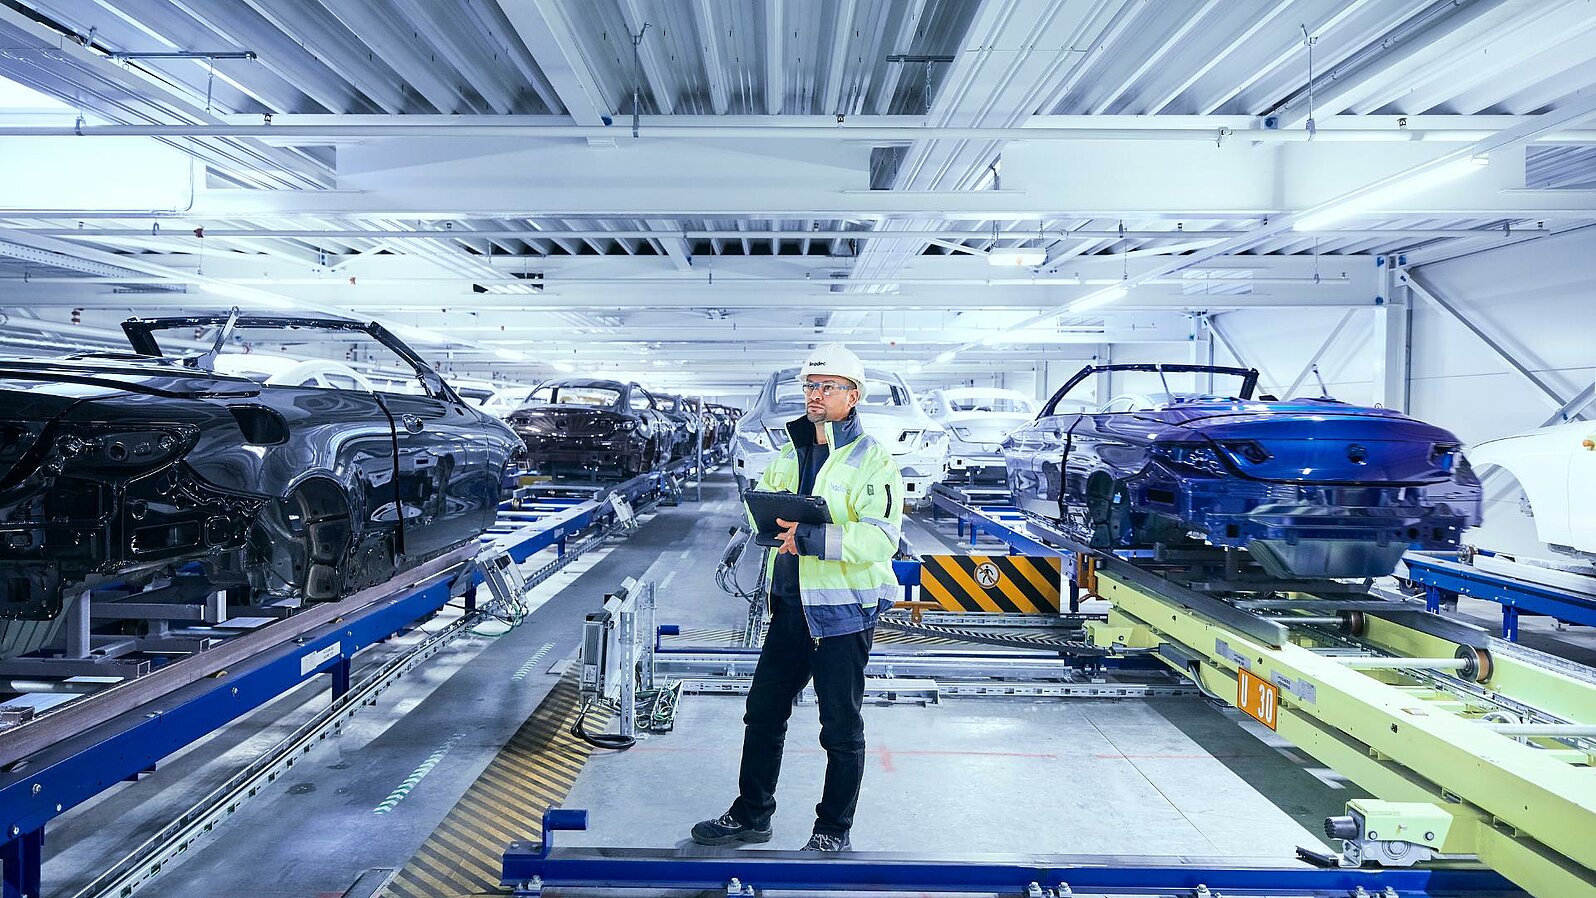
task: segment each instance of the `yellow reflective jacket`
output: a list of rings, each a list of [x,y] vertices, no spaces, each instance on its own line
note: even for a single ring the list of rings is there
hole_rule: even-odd
[[[811,635],[816,638],[858,632],[874,625],[877,615],[895,601],[900,590],[891,562],[900,544],[904,488],[898,466],[887,449],[863,431],[856,411],[842,421],[824,423],[830,450],[815,479],[812,495],[824,497],[833,523],[824,525],[819,555],[799,556],[800,599]],[[815,426],[802,416],[786,425],[791,440],[764,472],[756,489],[796,493],[801,482],[797,449],[815,444]],[[766,560],[767,583],[773,571],[777,550],[769,549]]]

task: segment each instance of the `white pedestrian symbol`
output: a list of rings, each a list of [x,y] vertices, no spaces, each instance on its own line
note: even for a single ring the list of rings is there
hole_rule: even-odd
[[[984,562],[977,567],[975,573],[975,580],[984,588],[991,588],[999,582],[1001,575],[996,565],[990,562]]]

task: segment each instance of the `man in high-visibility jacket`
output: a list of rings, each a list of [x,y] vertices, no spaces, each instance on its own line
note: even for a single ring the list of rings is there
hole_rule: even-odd
[[[863,364],[850,350],[835,344],[817,348],[800,371],[806,414],[786,425],[791,441],[765,471],[757,488],[825,497],[832,524],[801,524],[779,520],[781,545],[767,558],[772,616],[747,699],[738,797],[726,815],[694,825],[692,839],[707,846],[769,841],[784,740],[794,700],[813,677],[821,725],[819,740],[827,755],[825,779],[812,833],[804,851],[851,851],[849,834],[862,780],[865,752],[862,707],[865,668],[878,615],[893,603],[899,590],[891,563],[900,543],[903,496],[902,477],[889,451],[862,430],[856,409],[866,390]]]

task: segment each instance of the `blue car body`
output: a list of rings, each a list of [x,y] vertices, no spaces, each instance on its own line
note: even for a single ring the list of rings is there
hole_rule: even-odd
[[[1246,549],[1270,576],[1281,578],[1359,578],[1389,575],[1408,548],[1439,550],[1457,547],[1463,530],[1479,522],[1481,489],[1452,433],[1391,410],[1350,405],[1327,398],[1280,400],[1254,398],[1256,370],[1192,365],[1107,365],[1086,367],[1060,388],[1031,424],[1012,433],[1003,444],[1008,481],[1016,504],[1095,548],[1116,549],[1198,544]],[[1066,410],[1065,397],[1091,377],[1120,371],[1240,380],[1234,395],[1166,394],[1137,408],[1087,413]]]

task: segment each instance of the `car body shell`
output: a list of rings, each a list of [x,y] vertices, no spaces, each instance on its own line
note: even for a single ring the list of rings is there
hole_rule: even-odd
[[[136,352],[46,360],[0,361],[0,618],[45,621],[60,614],[63,596],[105,582],[130,582],[197,561],[217,584],[309,600],[329,600],[384,579],[476,537],[495,520],[502,472],[521,446],[509,429],[463,404],[420,358],[380,326],[343,319],[272,316],[241,318],[235,315],[131,320],[124,325]],[[213,359],[162,357],[154,333],[204,328],[245,329],[309,328],[362,334],[389,347],[430,383],[429,396],[267,383],[211,370]]]
[[[1030,423],[1038,407],[1033,400],[1018,391],[995,388],[937,388],[926,394],[921,403],[929,416],[947,430],[949,445],[949,478],[961,477],[971,481],[1004,480],[1006,471],[1001,443],[1010,431]]]
[[[557,476],[632,477],[656,469],[669,461],[676,436],[675,423],[656,407],[654,397],[638,383],[568,376],[545,382],[534,391],[529,402],[508,416],[506,422],[524,441],[527,451],[526,461],[529,471]]]
[[[1539,541],[1561,553],[1596,559],[1596,462],[1596,422],[1572,421],[1480,443],[1469,450],[1470,459],[1482,476],[1497,468],[1512,476],[1521,489]]]
[[[896,459],[905,484],[906,499],[911,505],[928,501],[930,487],[946,478],[948,446],[945,429],[924,413],[907,384],[897,374],[868,367],[865,372],[870,388],[857,410],[863,430],[881,443]],[[756,484],[765,467],[775,459],[788,439],[785,425],[805,413],[797,385],[798,367],[776,371],[767,378],[757,398],[736,423],[732,448],[734,474],[740,484]]]
[[[655,394],[656,403],[662,413],[671,420],[673,427],[673,437],[671,455],[672,460],[680,459],[697,452],[702,424],[698,411],[684,397],[667,394]]]
[[[1452,433],[1391,410],[1353,406],[1327,399],[1260,401],[1251,398],[1257,375],[1251,370],[1182,365],[1088,366],[1063,386],[1032,423],[1012,433],[1003,443],[1008,479],[1015,503],[1028,513],[1057,524],[1081,541],[1103,550],[1200,541],[1216,546],[1247,549],[1269,574],[1283,578],[1345,578],[1389,575],[1405,550],[1455,548],[1464,529],[1479,521],[1480,488]],[[1097,414],[1063,409],[1070,391],[1089,377],[1103,372],[1160,371],[1169,373],[1216,372],[1243,378],[1246,385],[1234,396],[1169,397],[1150,407],[1136,407],[1137,398],[1112,402]]]

